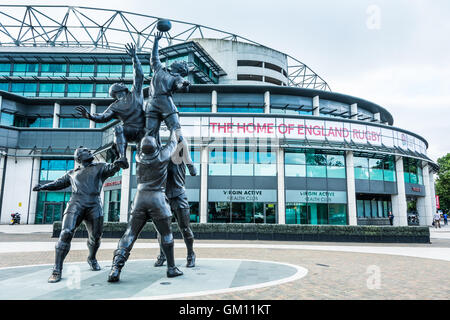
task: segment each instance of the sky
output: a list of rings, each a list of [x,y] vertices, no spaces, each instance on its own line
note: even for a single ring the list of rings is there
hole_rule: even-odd
[[[363,98],[385,107],[394,117],[394,126],[419,134],[429,142],[428,155],[434,160],[450,152],[450,0],[317,0],[313,1],[299,0],[197,0],[193,1],[171,0],[130,1],[104,0],[71,0],[49,1],[21,1],[14,4],[45,4],[83,6],[123,10],[199,24],[234,33],[290,55],[306,64],[326,81],[333,91]],[[12,4],[4,0],[0,0],[4,4]]]

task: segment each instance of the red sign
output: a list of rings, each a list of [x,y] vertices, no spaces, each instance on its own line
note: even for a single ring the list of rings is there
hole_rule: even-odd
[[[440,209],[439,196],[438,195],[434,196],[436,197],[436,208],[439,209]]]
[[[417,187],[412,187],[412,191],[416,192],[420,192],[421,190],[421,188]]]
[[[117,185],[120,185],[121,184],[121,180],[117,180],[119,181],[114,181],[105,183],[104,186],[105,187],[109,187]]]

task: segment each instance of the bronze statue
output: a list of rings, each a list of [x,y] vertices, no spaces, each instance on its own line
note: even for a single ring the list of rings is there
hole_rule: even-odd
[[[178,224],[179,229],[182,234],[187,250],[187,260],[186,267],[190,268],[195,267],[195,254],[193,250],[194,235],[190,227],[190,209],[187,197],[185,193],[185,166],[184,162],[177,164],[170,160],[168,167],[166,190],[166,195],[168,198],[171,210],[174,214]],[[162,266],[166,260],[161,244],[161,238],[158,233],[158,240],[160,244],[160,253],[154,265],[156,267]],[[179,152],[179,157],[183,159],[183,148]]]
[[[167,127],[170,131],[174,130],[178,143],[181,143],[184,149],[190,151],[186,140],[182,137],[181,128],[178,115],[178,110],[173,101],[172,95],[176,90],[187,89],[190,84],[185,78],[189,72],[189,68],[186,62],[182,61],[177,61],[171,64],[170,68],[164,68],[159,58],[158,47],[158,43],[162,36],[162,32],[158,32],[155,37],[150,62],[153,72],[150,88],[150,93],[151,97],[148,102],[146,108],[146,128],[150,134],[154,136],[159,142],[159,130],[161,121],[164,121]],[[185,152],[183,160],[186,164],[191,175],[194,176],[197,174],[189,152]]]
[[[119,163],[124,169],[130,167],[126,158],[126,150],[128,142],[134,142],[139,144],[140,141],[145,134],[145,119],[143,107],[143,90],[144,74],[139,60],[136,53],[136,46],[127,44],[126,47],[127,54],[131,56],[134,69],[134,79],[131,91],[122,83],[115,83],[110,87],[109,92],[110,96],[116,100],[101,114],[91,114],[82,106],[75,107],[82,117],[86,118],[95,122],[105,123],[113,119],[120,119],[122,123],[114,128],[115,136],[115,144],[120,156]]]
[[[167,259],[167,277],[176,277],[183,274],[175,265],[173,236],[171,229],[171,224],[172,216],[167,198],[165,194],[165,190],[167,178],[167,169],[170,159],[176,148],[176,141],[172,130],[169,141],[162,149],[153,135],[147,135],[142,139],[139,150],[136,156],[137,191],[133,201],[131,216],[124,234],[120,240],[117,248],[114,252],[113,262],[108,282],[116,282],[120,280],[120,274],[123,267],[137,238],[148,220],[151,218],[154,225],[161,238],[161,247]]]
[[[103,230],[103,212],[101,204],[100,195],[104,181],[120,170],[118,161],[111,164],[101,162],[93,163],[94,157],[88,148],[79,147],[75,150],[74,157],[78,167],[70,171],[60,178],[50,183],[43,185],[37,184],[32,191],[53,190],[60,190],[71,186],[72,192],[70,200],[63,214],[62,227],[58,242],[55,247],[55,264],[51,275],[47,282],[53,283],[60,281],[63,267],[63,262],[70,249],[71,241],[78,226],[84,221],[88,234],[88,239],[87,244],[89,251],[89,255],[87,261],[93,271],[99,271],[100,267],[96,259],[96,254],[98,250]]]

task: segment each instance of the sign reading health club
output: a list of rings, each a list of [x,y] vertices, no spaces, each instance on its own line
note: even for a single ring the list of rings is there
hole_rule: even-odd
[[[423,141],[413,136],[397,130],[370,125],[344,122],[333,120],[296,119],[292,118],[240,117],[185,117],[181,116],[181,122],[185,135],[190,137],[229,138],[281,138],[297,140],[307,140],[338,142],[352,142],[358,144],[367,144],[378,146],[397,147],[407,151],[409,150],[421,153],[426,155],[426,146]]]

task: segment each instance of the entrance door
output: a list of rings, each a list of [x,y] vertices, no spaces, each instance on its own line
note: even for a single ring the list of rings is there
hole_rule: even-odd
[[[48,202],[44,203],[44,212],[43,223],[46,224],[51,224],[55,221],[60,221],[61,219],[63,208],[63,203],[61,202]]]

